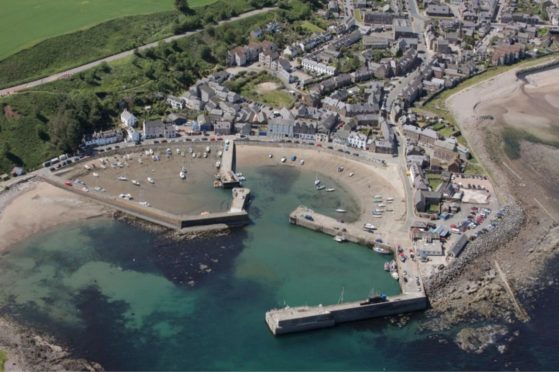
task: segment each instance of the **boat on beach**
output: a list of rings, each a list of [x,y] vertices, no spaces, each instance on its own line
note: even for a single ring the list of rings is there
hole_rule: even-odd
[[[286,162],[286,158],[284,157],[282,157],[281,160],[282,163],[285,163]]]
[[[127,177],[123,176],[119,176],[118,179],[118,180],[123,181],[127,181]]]
[[[99,174],[95,172],[92,173],[93,177],[99,177]]]
[[[349,177],[353,177],[354,175],[353,171],[352,173],[351,171],[348,175]]]
[[[147,181],[151,184],[154,184],[155,182],[155,180],[151,177],[147,177]]]
[[[211,150],[209,146],[206,146],[205,151],[206,153],[210,153],[211,151]]]
[[[333,192],[337,189],[333,188],[327,188],[326,191],[329,192]]]
[[[184,171],[182,169],[179,173],[179,177],[184,180],[186,177],[186,175]]]
[[[341,208],[337,208],[335,211],[338,213],[344,213],[348,212],[346,210]]]
[[[363,230],[368,231],[372,231],[376,230],[376,226],[370,223],[365,223],[363,226]]]
[[[269,153],[271,154],[268,154],[268,158],[271,158],[269,159],[273,158],[273,154]]]
[[[140,202],[139,203],[139,204],[145,207],[149,207],[151,206],[150,203],[149,203],[146,201],[142,201]]]
[[[133,180],[130,182],[136,186],[140,186],[140,184],[137,180]]]
[[[217,162],[216,160],[215,167],[219,169],[221,165],[221,161],[218,160]]]

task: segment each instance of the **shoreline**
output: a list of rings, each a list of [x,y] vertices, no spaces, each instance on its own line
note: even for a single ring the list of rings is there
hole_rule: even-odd
[[[527,75],[525,82],[516,78],[517,67],[449,96],[446,102],[447,107],[459,125],[463,135],[472,147],[473,152],[487,171],[496,187],[497,196],[507,207],[508,214],[498,230],[471,243],[453,267],[438,273],[429,281],[434,293],[430,295],[434,313],[444,320],[445,325],[459,324],[472,316],[484,319],[503,320],[508,323],[515,317],[522,320],[515,307],[519,296],[523,299],[534,298],[541,285],[539,279],[544,273],[551,258],[556,257],[559,244],[559,228],[550,213],[545,213],[537,201],[546,191],[529,176],[523,182],[520,164],[507,158],[502,147],[503,139],[502,134],[494,131],[504,125],[497,120],[484,118],[484,108],[514,99],[527,90],[531,92],[548,87],[558,80],[556,68]],[[503,268],[503,276],[498,275],[501,267]],[[442,325],[432,324],[434,328]]]

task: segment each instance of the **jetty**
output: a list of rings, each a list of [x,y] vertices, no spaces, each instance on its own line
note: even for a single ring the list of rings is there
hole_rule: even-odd
[[[330,327],[340,323],[374,318],[424,310],[429,306],[420,277],[417,263],[409,259],[402,259],[397,253],[397,248],[383,242],[376,241],[374,234],[363,230],[360,226],[320,214],[304,206],[298,206],[289,216],[289,223],[333,236],[342,236],[345,240],[366,246],[370,248],[379,247],[394,253],[401,291],[402,294],[388,297],[380,296],[370,297],[363,301],[327,305],[292,307],[287,307],[269,310],[265,316],[266,323],[273,334],[278,335]]]
[[[324,306],[321,305],[313,307],[306,306],[290,308],[274,309],[267,312],[265,319],[271,332],[275,335],[279,335],[331,327],[341,323],[369,319],[379,317],[423,310],[427,308],[427,299],[423,293],[415,294],[403,294],[386,298],[378,296],[370,298],[364,301],[343,303],[339,304]]]
[[[231,188],[240,186],[240,181],[236,174],[236,146],[234,140],[226,140],[224,143],[224,147],[222,156],[221,160],[221,164],[217,176],[219,186],[225,188]]]

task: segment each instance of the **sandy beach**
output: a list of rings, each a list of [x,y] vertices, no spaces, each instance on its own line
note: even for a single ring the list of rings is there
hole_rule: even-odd
[[[106,216],[109,210],[94,203],[79,197],[74,194],[55,187],[43,182],[32,181],[7,191],[0,195],[0,252],[35,234],[55,227],[60,225],[85,219]]]

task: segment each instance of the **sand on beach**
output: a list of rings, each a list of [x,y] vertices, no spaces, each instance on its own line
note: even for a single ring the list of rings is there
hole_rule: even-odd
[[[491,258],[480,256],[480,260],[498,260],[505,269],[510,279],[516,280],[518,285],[532,283],[557,246],[559,239],[559,232],[556,226],[559,219],[559,207],[556,164],[559,159],[559,148],[540,143],[542,141],[559,141],[559,109],[553,104],[559,97],[559,70],[555,68],[527,76],[526,82],[516,78],[514,69],[454,94],[445,103],[454,116],[473,153],[488,171],[493,183],[499,186],[495,189],[500,200],[506,203],[521,205],[527,218],[517,229],[517,235],[508,243],[495,248]],[[516,140],[518,144],[518,156],[513,158],[504,148]],[[511,132],[517,136],[510,139]]]
[[[35,234],[63,224],[96,217],[106,216],[108,212],[106,208],[82,198],[72,193],[43,182],[34,182],[27,188],[0,207],[0,252]]]
[[[316,173],[319,178],[324,175],[333,179],[350,192],[352,196],[360,207],[358,219],[351,223],[360,227],[365,223],[371,223],[377,226],[379,234],[386,238],[388,242],[395,244],[406,244],[408,234],[402,234],[406,216],[406,205],[404,191],[398,173],[397,165],[391,164],[385,167],[365,163],[341,156],[321,148],[306,148],[276,147],[261,145],[245,145],[237,143],[237,166],[241,171],[243,166],[273,165],[298,167],[303,171]],[[385,201],[389,196],[395,199],[391,204],[386,203],[394,212],[385,212],[383,218],[373,218],[371,212],[378,206],[372,202],[375,195],[382,195]],[[285,163],[280,162],[283,156],[288,159]],[[344,168],[344,172],[338,172],[339,165]],[[295,162],[290,159],[294,155],[298,158]],[[349,177],[350,172],[354,173],[353,177]],[[299,164],[304,159],[304,165]],[[269,158],[270,153],[273,157]]]

